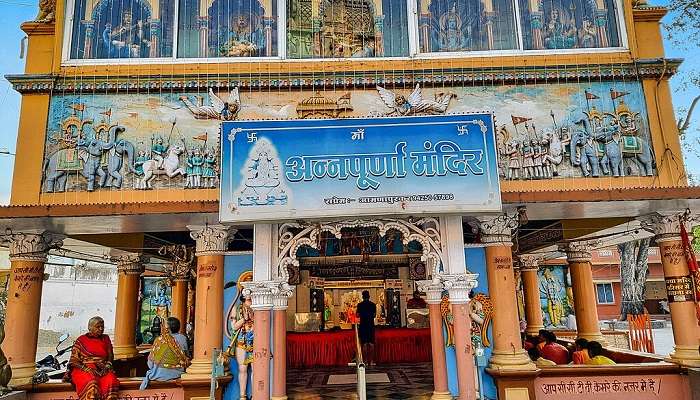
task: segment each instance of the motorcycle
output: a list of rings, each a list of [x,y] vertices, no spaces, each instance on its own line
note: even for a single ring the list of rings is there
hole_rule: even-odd
[[[37,384],[46,382],[50,379],[61,379],[65,373],[68,360],[59,361],[61,357],[72,350],[73,345],[64,348],[59,350],[59,347],[71,336],[67,333],[63,333],[59,338],[59,342],[55,347],[56,351],[55,355],[50,354],[36,362],[36,372],[33,378],[33,383]]]

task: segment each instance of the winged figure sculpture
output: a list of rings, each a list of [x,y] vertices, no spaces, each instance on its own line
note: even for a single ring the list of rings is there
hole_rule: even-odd
[[[407,98],[400,94],[395,93],[380,86],[376,86],[380,96],[385,105],[392,110],[384,115],[403,115],[434,114],[444,114],[449,106],[450,100],[456,96],[452,93],[437,93],[434,100],[428,100],[423,98],[419,84],[417,84],[414,90]]]
[[[216,119],[228,121],[236,118],[240,108],[240,97],[238,88],[235,88],[224,98],[218,96],[214,93],[213,89],[209,88],[209,105],[204,105],[201,97],[197,96],[198,104],[193,103],[191,99],[187,96],[181,96],[180,99],[193,115],[195,119]]]

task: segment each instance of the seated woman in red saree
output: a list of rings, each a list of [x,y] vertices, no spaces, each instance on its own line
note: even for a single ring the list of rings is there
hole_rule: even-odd
[[[74,343],[65,379],[73,382],[80,400],[116,400],[119,387],[119,382],[112,368],[113,352],[111,341],[108,336],[104,334],[104,320],[99,317],[92,317],[88,325],[88,333],[80,336]]]

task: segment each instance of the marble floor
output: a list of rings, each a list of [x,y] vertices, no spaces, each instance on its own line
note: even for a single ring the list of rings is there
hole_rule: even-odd
[[[398,364],[370,367],[365,373],[380,375],[388,377],[389,383],[367,383],[367,400],[429,400],[433,390],[432,368],[430,363],[420,364]],[[355,373],[354,367],[335,367],[331,368],[299,370],[299,369],[289,370],[287,374],[287,393],[289,400],[316,400],[357,399],[357,391],[355,383],[343,384],[328,384],[329,378],[333,375],[342,375]]]

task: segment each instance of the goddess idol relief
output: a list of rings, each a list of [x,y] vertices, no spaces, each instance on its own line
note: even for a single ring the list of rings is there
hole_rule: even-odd
[[[243,178],[243,181],[234,194],[235,207],[250,206],[285,205],[288,203],[288,191],[285,184],[280,179],[280,161],[275,148],[267,139],[261,138],[256,141],[255,145],[251,148],[249,156],[241,173]]]
[[[463,21],[456,8],[456,3],[453,3],[451,10],[439,17],[439,23],[438,42],[440,51],[460,51],[470,49],[471,33],[471,21]]]
[[[112,27],[111,23],[107,23],[102,34],[106,52],[109,58],[138,58],[147,56],[148,50],[150,46],[149,33],[147,28],[149,21],[138,20],[133,21],[132,11],[127,9],[123,11],[120,25]]]

